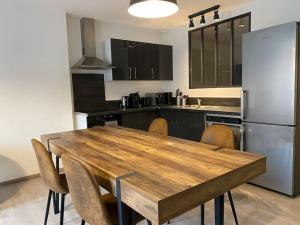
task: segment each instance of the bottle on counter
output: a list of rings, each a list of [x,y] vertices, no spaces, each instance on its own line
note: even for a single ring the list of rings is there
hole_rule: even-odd
[[[179,89],[177,89],[176,92],[176,102],[177,106],[180,106],[181,105],[182,95],[182,91],[181,93]]]
[[[185,107],[187,103],[188,95],[184,95],[182,98],[182,106]]]

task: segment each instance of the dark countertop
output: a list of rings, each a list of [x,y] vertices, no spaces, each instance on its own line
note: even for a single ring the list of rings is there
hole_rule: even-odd
[[[105,111],[89,113],[74,112],[77,114],[81,114],[80,115],[92,117],[93,116],[102,116],[116,114],[121,114],[135,112],[151,111],[156,110],[162,109],[167,110],[175,110],[194,111],[199,111],[208,113],[225,114],[235,115],[239,116],[240,114],[240,107],[220,106],[200,106],[200,107],[196,105],[178,106],[174,105],[164,105],[160,106],[152,106],[137,108],[132,108],[134,109],[128,108],[124,109],[120,109]]]

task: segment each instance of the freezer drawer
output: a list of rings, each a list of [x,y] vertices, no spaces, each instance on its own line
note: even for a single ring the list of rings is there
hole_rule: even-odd
[[[276,191],[284,193],[288,195],[293,195],[293,186],[294,170],[293,172],[294,164],[294,141],[295,127],[271,125],[251,123],[243,122],[244,132],[244,151],[246,151],[263,155],[267,157],[267,173],[251,181],[253,183]]]
[[[244,103],[245,107],[244,114],[244,120],[250,122],[284,125],[295,125],[295,97],[296,91],[295,87],[296,73],[296,54],[297,32],[297,26],[295,21],[291,23],[285,24],[245,34],[243,37],[243,79],[242,83],[245,94]]]

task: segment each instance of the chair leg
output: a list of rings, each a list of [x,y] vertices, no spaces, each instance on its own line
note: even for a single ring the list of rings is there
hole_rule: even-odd
[[[205,206],[203,203],[201,206],[201,225],[204,225],[205,219]]]
[[[51,200],[52,191],[50,189],[49,191],[47,203],[45,216],[44,221],[44,225],[48,224],[47,223],[49,212],[49,211]]]
[[[53,205],[53,210],[55,215],[59,213],[59,210],[57,204],[58,206],[58,203],[56,198],[56,194],[57,193],[53,192],[52,193],[53,197],[52,195]]]
[[[61,205],[60,220],[60,225],[63,225],[64,221],[64,208],[65,194],[62,194],[61,199]]]
[[[234,204],[231,192],[229,190],[228,194],[228,198],[229,196],[230,203],[232,210],[236,225],[238,225],[238,220]]]
[[[81,225],[85,225],[85,222],[82,218]]]

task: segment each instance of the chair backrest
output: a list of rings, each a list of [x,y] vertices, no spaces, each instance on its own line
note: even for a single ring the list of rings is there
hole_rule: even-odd
[[[204,132],[201,139],[201,142],[207,144],[218,146],[224,148],[235,149],[235,139],[234,134],[231,128],[227,126],[221,125],[212,125],[208,127],[207,127]]]
[[[166,120],[162,118],[156,118],[158,119],[154,119],[150,125],[149,130],[149,132],[158,134],[167,136],[168,134],[168,124]]]
[[[106,209],[101,199],[101,195],[99,187],[91,170],[87,164],[83,162],[68,154],[62,155],[62,160],[64,168],[65,173],[67,178],[69,189],[74,207],[80,216],[87,222],[92,225],[112,225],[111,219],[109,217]]]
[[[56,170],[52,160],[51,156],[43,144],[35,139],[32,139],[31,142],[34,149],[35,153],[38,163],[41,177],[44,183],[53,191],[57,193],[66,193],[66,189],[65,187],[61,185],[61,181],[59,175]]]

